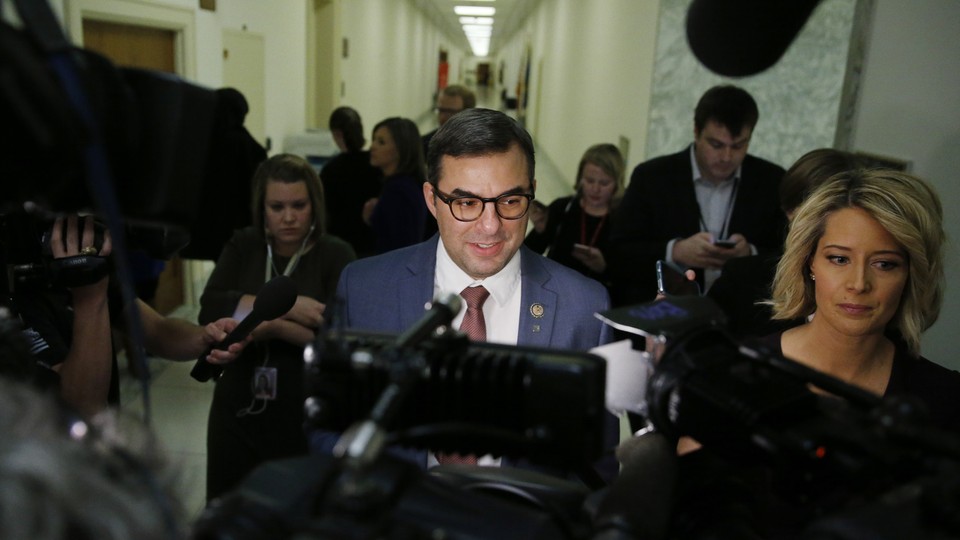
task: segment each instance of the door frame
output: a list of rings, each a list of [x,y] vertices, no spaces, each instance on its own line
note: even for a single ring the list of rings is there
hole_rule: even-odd
[[[340,104],[345,89],[341,74],[341,61],[349,52],[347,38],[342,32],[342,7],[341,0],[308,0],[306,4],[306,102],[305,111],[307,128],[326,129],[330,113]]]
[[[83,46],[83,21],[87,19],[164,29],[173,31],[175,35],[175,69],[177,74],[188,79],[196,80],[196,15],[193,9],[163,4],[126,0],[66,0],[65,25],[70,38],[76,44]]]

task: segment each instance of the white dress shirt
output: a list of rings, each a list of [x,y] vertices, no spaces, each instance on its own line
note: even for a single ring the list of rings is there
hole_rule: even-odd
[[[521,276],[519,251],[515,254],[501,271],[494,275],[481,280],[475,280],[464,272],[448,255],[441,239],[437,248],[434,290],[434,298],[442,294],[450,293],[459,294],[465,287],[483,285],[490,293],[482,308],[487,332],[487,342],[516,345],[519,332],[521,293]],[[500,466],[500,459],[489,455],[478,457],[478,464],[485,466]],[[465,301],[460,311],[451,324],[458,329],[465,315],[467,307]],[[433,453],[428,453],[427,468],[438,465],[438,461]]]

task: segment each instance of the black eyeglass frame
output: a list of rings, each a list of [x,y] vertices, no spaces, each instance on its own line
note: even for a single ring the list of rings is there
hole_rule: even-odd
[[[432,190],[435,196],[447,205],[450,210],[451,214],[457,221],[464,222],[471,222],[479,220],[485,210],[487,203],[493,203],[496,212],[499,218],[507,220],[517,220],[522,218],[529,212],[530,204],[536,196],[532,193],[505,193],[496,197],[486,198],[471,195],[459,196],[455,196],[444,193],[435,187]],[[481,201],[482,204],[480,212],[475,219],[463,219],[457,216],[451,204],[460,199],[469,199]],[[499,200],[507,197],[521,197],[527,199],[527,205],[522,214],[515,217],[511,217],[503,216],[500,211]]]

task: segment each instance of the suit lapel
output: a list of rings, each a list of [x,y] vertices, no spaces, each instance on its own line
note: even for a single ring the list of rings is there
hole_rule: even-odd
[[[541,258],[525,247],[521,247],[521,308],[518,336],[518,345],[525,346],[546,347],[550,345],[557,315],[558,293],[547,286],[552,277],[549,271],[543,266]]]
[[[676,161],[679,171],[677,178],[682,180],[676,183],[680,190],[678,200],[673,202],[676,211],[683,221],[683,237],[700,231],[701,210],[696,197],[690,153],[691,146],[679,154]]]
[[[398,297],[400,328],[405,330],[421,319],[424,314],[425,304],[431,301],[433,295],[437,242],[439,236],[435,235],[432,240],[418,244],[418,248],[411,252],[411,257],[406,260],[404,269],[398,268],[394,271],[406,271],[408,276],[398,281],[398,289],[396,293]]]

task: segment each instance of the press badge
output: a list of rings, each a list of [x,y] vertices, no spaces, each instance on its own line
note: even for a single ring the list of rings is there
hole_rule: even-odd
[[[252,383],[253,395],[255,399],[268,400],[276,400],[277,390],[276,384],[277,380],[277,370],[273,367],[257,367],[255,370]]]

